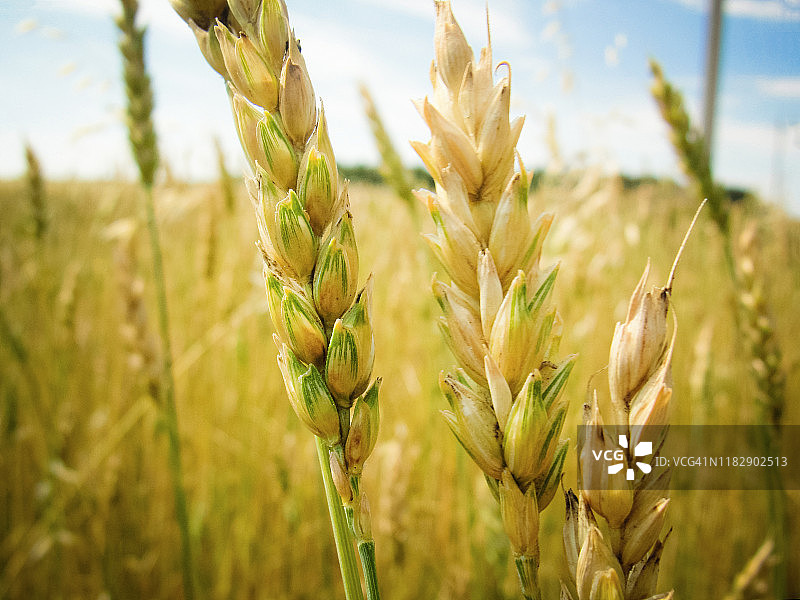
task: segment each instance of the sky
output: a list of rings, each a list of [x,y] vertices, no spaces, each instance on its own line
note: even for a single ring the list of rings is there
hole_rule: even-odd
[[[547,143],[548,123],[553,123],[559,149],[567,168],[600,165],[608,173],[664,176],[684,181],[650,90],[649,58],[658,59],[671,82],[681,89],[695,123],[700,124],[708,0],[488,0],[453,0],[453,10],[476,54],[487,42],[486,11],[488,5],[494,59],[511,64],[512,114],[527,116],[518,148],[528,168],[545,167],[553,157]],[[18,177],[24,170],[24,143],[31,143],[48,178],[84,178],[135,177],[123,122],[125,103],[113,16],[120,12],[116,0],[0,0],[0,178]],[[429,140],[429,134],[411,101],[430,93],[429,69],[433,54],[434,9],[432,0],[287,0],[291,22],[301,43],[317,96],[324,102],[334,148],[340,164],[377,164],[379,159],[358,91],[359,82],[366,84],[404,161],[411,166],[421,164],[407,140]],[[800,0],[725,0],[714,153],[715,174],[722,183],[751,190],[800,216]],[[206,65],[189,30],[165,0],[140,0],[142,23],[148,26],[146,57],[155,92],[155,120],[161,151],[174,176],[202,181],[218,177],[213,141],[219,138],[232,171],[244,168],[222,79]]]

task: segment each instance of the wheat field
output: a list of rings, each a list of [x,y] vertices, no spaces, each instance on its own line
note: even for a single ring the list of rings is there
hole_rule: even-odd
[[[47,230],[38,238],[25,180],[0,182],[0,527],[0,598],[181,598],[180,547],[166,458],[167,442],[153,395],[147,338],[155,335],[155,309],[137,185],[127,182],[44,182]],[[202,598],[340,598],[341,583],[312,442],[285,400],[254,242],[258,235],[244,189],[238,183],[229,209],[221,185],[172,182],[155,187],[155,200],[163,238],[180,428],[191,537]],[[350,190],[364,273],[375,272],[375,373],[384,379],[381,434],[363,486],[373,491],[372,514],[382,592],[386,598],[514,598],[519,592],[497,506],[477,468],[453,441],[439,410],[445,407],[437,385],[439,370],[452,367],[452,359],[435,326],[436,304],[428,289],[436,265],[420,238],[413,213],[388,187],[355,182]],[[590,377],[605,366],[615,322],[624,318],[627,300],[649,256],[655,281],[664,281],[698,200],[668,180],[636,182],[586,172],[539,178],[531,196],[538,210],[551,210],[557,215],[542,262],[562,261],[556,299],[568,324],[562,346],[580,354],[566,391],[571,405],[563,435],[574,438]],[[702,217],[684,253],[672,297],[680,326],[674,361],[674,423],[715,424],[753,423],[760,419],[744,343],[737,332],[735,295],[726,274],[717,230]],[[682,598],[722,598],[761,543],[768,523],[764,492],[674,491],[668,525],[672,530],[662,561],[661,582]],[[785,424],[799,423],[800,362],[800,223],[747,196],[732,207],[735,233],[752,221],[759,225],[755,253],[787,374]],[[565,508],[560,493],[541,517],[541,582],[545,597],[556,597],[563,566],[561,532]],[[800,495],[788,492],[788,548],[797,548]],[[789,555],[787,591],[799,591],[800,554]],[[564,487],[575,487],[575,458],[572,450],[566,462]]]

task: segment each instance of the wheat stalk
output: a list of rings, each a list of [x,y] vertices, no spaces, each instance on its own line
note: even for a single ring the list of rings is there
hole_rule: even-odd
[[[495,83],[490,41],[477,60],[453,14],[449,0],[436,1],[435,56],[431,71],[433,96],[418,103],[418,109],[431,131],[430,143],[412,142],[436,183],[436,192],[420,191],[417,196],[426,203],[436,227],[436,235],[425,236],[452,279],[449,285],[435,278],[432,288],[444,314],[440,327],[460,366],[455,373],[440,376],[440,386],[451,407],[443,413],[451,430],[483,472],[499,500],[503,524],[512,546],[523,595],[527,598],[540,598],[537,572],[539,560],[538,531],[539,514],[553,499],[566,454],[567,442],[559,440],[567,405],[561,394],[575,357],[557,360],[562,323],[551,296],[559,267],[543,269],[538,266],[542,245],[552,221],[551,214],[532,218],[528,211],[528,176],[515,148],[524,119],[509,120],[510,67],[504,62],[505,74]]]
[[[302,423],[317,436],[323,475],[328,490],[334,485],[341,499],[328,498],[347,597],[360,597],[361,591],[347,550],[349,543],[336,515],[343,502],[361,556],[368,598],[379,598],[368,500],[361,487],[361,473],[377,439],[379,420],[378,393],[381,379],[372,380],[374,345],[371,321],[372,278],[357,290],[359,259],[349,206],[347,183],[341,184],[322,106],[317,107],[315,93],[283,0],[232,0],[226,3],[173,0],[173,6],[192,27],[206,59],[226,79],[240,140],[253,173],[246,182],[257,217],[269,309],[276,331],[278,361],[291,404]]]
[[[194,598],[195,590],[194,573],[189,526],[188,506],[184,484],[174,380],[166,288],[161,247],[155,213],[153,193],[153,184],[159,158],[155,130],[152,119],[153,99],[151,87],[144,60],[144,41],[145,29],[135,25],[139,0],[120,0],[123,12],[115,21],[121,33],[119,47],[123,60],[123,74],[127,99],[127,125],[132,152],[139,170],[140,180],[145,192],[144,206],[152,258],[152,265],[157,297],[159,326],[162,348],[160,392],[159,398],[168,439],[170,472],[172,481],[175,504],[175,513],[181,536],[181,561],[183,581],[183,593],[187,600]]]

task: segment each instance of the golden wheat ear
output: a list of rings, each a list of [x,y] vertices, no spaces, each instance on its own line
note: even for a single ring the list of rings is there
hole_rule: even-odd
[[[432,135],[429,143],[412,142],[436,184],[434,191],[417,191],[417,195],[427,206],[436,230],[425,238],[451,278],[449,282],[434,279],[433,292],[442,310],[440,327],[460,366],[458,373],[442,375],[440,386],[451,408],[442,413],[459,442],[482,470],[500,503],[503,524],[512,548],[523,594],[528,598],[539,598],[538,569],[540,554],[538,541],[539,513],[552,501],[561,475],[569,444],[560,438],[568,407],[562,393],[576,356],[558,357],[563,324],[554,300],[554,287],[559,268],[539,266],[543,243],[552,222],[552,215],[532,216],[528,209],[529,177],[515,149],[525,119],[509,119],[511,72],[509,64],[493,65],[491,43],[476,57],[456,20],[449,1],[436,1],[432,95],[416,104]]]
[[[706,203],[702,202],[677,252],[665,286],[646,289],[651,266],[649,261],[630,299],[625,320],[616,324],[609,355],[608,372],[609,397],[602,409],[595,389],[585,408],[585,437],[579,450],[579,472],[580,500],[570,489],[566,494],[567,516],[562,537],[571,579],[563,585],[566,597],[580,600],[601,599],[637,600],[656,598],[660,560],[666,538],[661,536],[670,502],[668,491],[671,471],[652,462],[669,429],[671,400],[673,395],[671,370],[677,331],[677,320],[670,337],[668,321],[672,290],[680,258],[699,215]],[[624,448],[623,458],[615,471],[595,457]],[[638,450],[641,444],[655,450],[640,456]],[[598,527],[596,516],[606,521],[606,527]]]

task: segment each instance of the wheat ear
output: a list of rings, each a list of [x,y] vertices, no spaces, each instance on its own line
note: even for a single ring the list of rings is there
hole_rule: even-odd
[[[318,108],[313,87],[283,0],[231,0],[224,2],[173,0],[173,6],[190,24],[209,63],[226,78],[239,137],[253,173],[246,181],[258,222],[269,309],[275,328],[279,363],[291,405],[304,425],[316,436],[327,491],[334,485],[341,499],[328,497],[347,598],[361,597],[357,572],[353,578],[354,557],[339,516],[342,501],[359,547],[369,598],[379,598],[368,501],[360,485],[362,469],[376,442],[379,422],[378,393],[381,379],[372,380],[374,345],[371,318],[372,277],[357,291],[359,257],[353,228],[346,182],[341,184],[322,106]]]
[[[138,273],[138,262],[136,249],[137,225],[133,220],[123,219],[117,221],[108,227],[104,236],[114,243],[114,259],[120,295],[123,305],[123,320],[120,331],[128,356],[129,369],[142,380],[149,395],[156,400],[161,396],[161,357],[148,315],[144,298],[145,282]]]
[[[34,233],[37,239],[42,239],[47,229],[48,222],[46,212],[46,202],[44,190],[44,183],[41,171],[40,163],[32,146],[28,142],[25,146],[26,169],[25,178],[28,197],[31,207],[34,226]]]
[[[504,62],[505,74],[495,83],[490,42],[477,60],[452,12],[450,1],[436,1],[435,56],[431,71],[433,96],[418,103],[418,109],[431,131],[430,143],[412,142],[436,183],[436,192],[420,191],[417,196],[427,204],[437,232],[425,237],[451,277],[450,285],[434,278],[433,292],[444,313],[440,327],[461,368],[440,378],[440,386],[451,408],[442,412],[453,433],[480,468],[498,498],[504,527],[511,544],[524,597],[541,598],[537,575],[539,559],[538,530],[539,514],[552,500],[561,474],[568,443],[559,439],[567,408],[561,393],[576,357],[556,359],[563,324],[551,297],[559,267],[541,269],[539,263],[542,245],[553,218],[547,214],[531,219],[528,210],[529,179],[515,148],[524,119],[509,120],[510,67]]]
[[[159,399],[168,438],[170,472],[172,480],[175,503],[175,513],[181,536],[181,558],[184,592],[186,600],[193,599],[195,586],[187,501],[184,485],[175,390],[166,288],[161,247],[155,213],[153,190],[154,178],[159,159],[155,130],[152,119],[153,99],[151,87],[144,60],[144,41],[145,29],[136,25],[138,0],[120,0],[123,12],[116,22],[121,34],[119,45],[123,60],[123,72],[127,101],[127,124],[132,153],[139,169],[140,180],[145,192],[144,206],[151,251],[154,280],[157,297],[159,324],[162,348],[161,378]]]
[[[670,293],[669,286],[645,290],[649,271],[649,263],[631,298],[626,320],[616,326],[609,359],[608,373],[610,400],[604,417],[601,413],[596,391],[585,409],[586,436],[579,454],[581,497],[576,497],[570,490],[566,492],[567,515],[564,530],[564,546],[573,588],[577,595],[564,591],[566,597],[581,600],[641,600],[654,595],[663,544],[659,539],[669,503],[666,490],[670,474],[668,470],[651,467],[646,458],[634,457],[633,451],[641,440],[643,426],[648,426],[647,439],[663,440],[667,430],[670,400],[672,395],[671,378],[672,343],[667,340],[667,317]],[[594,460],[595,453],[619,449],[618,435],[624,435],[629,449],[625,465],[646,464],[647,473],[642,473],[626,487],[612,481],[605,464]],[[606,534],[597,524],[594,513],[603,517],[609,523]],[[605,422],[615,425],[614,435],[604,429]]]
[[[764,284],[759,275],[760,270],[757,263],[758,238],[757,223],[751,220],[740,235],[738,241],[740,259],[738,265],[740,286],[739,303],[745,319],[744,325],[752,357],[751,369],[759,391],[759,401],[769,418],[770,424],[777,433],[780,429],[784,408],[786,403],[785,396],[786,376],[782,368],[783,364],[782,355],[775,336],[775,332],[764,290]]]

